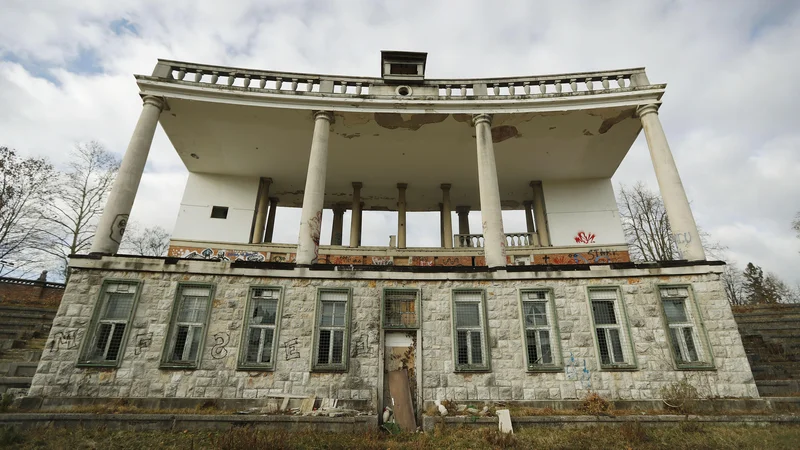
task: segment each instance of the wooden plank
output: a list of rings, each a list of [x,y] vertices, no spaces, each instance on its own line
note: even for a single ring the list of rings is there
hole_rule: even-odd
[[[390,394],[393,400],[395,421],[404,431],[413,432],[417,429],[411,396],[407,369],[400,369],[388,372],[388,379]]]
[[[308,414],[312,412],[313,410],[314,404],[316,400],[316,397],[312,396],[304,399],[301,404],[299,412],[301,413],[299,414]]]

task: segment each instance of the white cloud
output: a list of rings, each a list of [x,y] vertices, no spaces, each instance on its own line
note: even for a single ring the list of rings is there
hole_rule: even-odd
[[[796,239],[788,224],[800,205],[800,132],[796,124],[793,75],[800,69],[800,7],[793,1],[754,2],[743,0],[725,2],[669,1],[513,1],[489,3],[476,0],[446,2],[353,0],[340,2],[175,0],[171,1],[102,0],[40,1],[11,0],[4,3],[0,27],[0,145],[13,146],[24,154],[46,155],[61,165],[73,142],[93,138],[122,155],[141,107],[132,73],[149,73],[158,57],[281,70],[377,76],[379,49],[405,49],[429,52],[428,73],[435,77],[501,76],[646,66],[651,81],[669,83],[660,114],[699,223],[730,249],[731,255],[742,264],[752,261],[791,280],[800,281],[795,269],[800,263]],[[158,130],[133,214],[136,221],[172,227],[187,173],[163,133]],[[639,138],[614,178],[615,185],[641,179],[656,187],[644,138]],[[383,245],[394,232],[395,220],[392,214],[370,214],[364,223],[365,241]],[[409,243],[438,243],[438,220],[425,216],[409,218]],[[275,240],[294,241],[300,212],[281,212]],[[507,228],[524,229],[523,215],[505,215]],[[111,27],[122,19],[127,20],[136,32]],[[477,231],[481,223],[473,212],[470,225]]]

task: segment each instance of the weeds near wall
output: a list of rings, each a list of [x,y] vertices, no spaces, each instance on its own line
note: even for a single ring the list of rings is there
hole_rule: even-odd
[[[0,399],[0,412],[7,412],[10,408],[13,402],[14,397],[11,394],[7,393],[3,393],[1,398]]]
[[[610,402],[597,393],[590,391],[584,399],[579,409],[581,412],[592,415],[598,415],[607,414],[611,408]]]
[[[13,426],[0,426],[0,447],[4,447],[9,445],[22,443],[24,440],[24,435]]]
[[[696,411],[697,403],[699,396],[697,389],[684,378],[681,381],[670,384],[661,388],[660,393],[663,401],[669,410],[675,411],[684,414],[690,414]]]

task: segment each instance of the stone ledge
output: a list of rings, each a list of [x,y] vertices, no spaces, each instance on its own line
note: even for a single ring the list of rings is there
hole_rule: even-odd
[[[724,399],[716,398],[699,400],[694,405],[696,412],[703,414],[726,414],[734,411],[763,412],[767,414],[779,411],[800,411],[800,397],[775,397],[773,398],[737,398]],[[577,410],[583,405],[583,400],[564,399],[560,400],[528,400],[506,401],[500,403],[510,407],[522,407],[542,409],[550,408],[556,411],[563,410]],[[610,400],[609,404],[613,410],[622,411],[656,411],[665,410],[665,405],[662,400]],[[460,400],[459,403],[471,403],[475,404],[490,403],[490,400]],[[426,409],[435,404],[431,401],[425,401],[422,407]]]
[[[0,424],[16,426],[24,429],[45,426],[65,427],[70,428],[75,427],[141,430],[192,430],[229,429],[235,426],[250,426],[259,428],[286,429],[296,430],[305,429],[312,429],[316,431],[361,432],[378,429],[378,415],[349,417],[324,417],[277,415],[256,416],[242,415],[184,415],[162,414],[85,414],[63,413],[12,413],[0,415]]]
[[[800,416],[788,415],[739,415],[727,416],[669,415],[638,415],[616,416],[560,416],[537,416],[511,417],[514,429],[540,427],[568,427],[572,428],[603,425],[617,425],[627,423],[637,423],[647,426],[668,426],[688,422],[716,425],[764,425],[768,424],[787,425],[800,425]],[[423,416],[423,431],[432,431],[438,425],[443,425],[447,427],[463,427],[496,428],[498,423],[497,418],[475,418],[467,416],[452,417]]]

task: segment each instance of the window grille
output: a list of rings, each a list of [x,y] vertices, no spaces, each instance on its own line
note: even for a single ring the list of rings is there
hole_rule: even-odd
[[[279,288],[259,288],[251,288],[247,311],[247,315],[245,319],[246,340],[243,346],[244,354],[242,360],[243,366],[252,367],[271,368],[273,364],[275,349],[281,291]]]
[[[170,363],[193,366],[197,364],[205,334],[212,291],[212,287],[208,285],[192,285],[186,284],[178,286],[177,307],[173,317],[167,356],[165,362]]]
[[[418,315],[418,307],[419,291],[407,289],[386,289],[384,292],[384,328],[394,329],[419,328]]]
[[[661,287],[660,294],[665,315],[670,341],[674,356],[678,365],[691,365],[706,364],[702,341],[692,313],[688,287]]]
[[[523,324],[525,332],[526,350],[527,359],[529,368],[533,369],[545,367],[554,367],[559,365],[559,359],[558,350],[554,328],[557,325],[549,291],[543,290],[525,291],[521,292],[522,300]]]
[[[315,365],[315,369],[328,369],[341,370],[346,369],[348,341],[348,315],[350,292],[346,290],[321,290],[319,294],[318,320]]]
[[[92,364],[109,364],[116,365],[122,354],[126,332],[132,315],[138,288],[138,282],[106,282],[103,286],[98,306],[101,311],[96,317],[90,342],[84,352],[83,363]]]
[[[483,291],[475,290],[473,291],[454,291],[453,296],[454,321],[455,335],[455,357],[457,370],[484,370],[489,368],[489,361],[486,337],[486,327],[484,315],[484,306]]]
[[[618,291],[614,289],[591,289],[590,296],[595,328],[595,333],[599,350],[602,367],[612,367],[632,366],[633,362],[621,302],[618,297]]]

